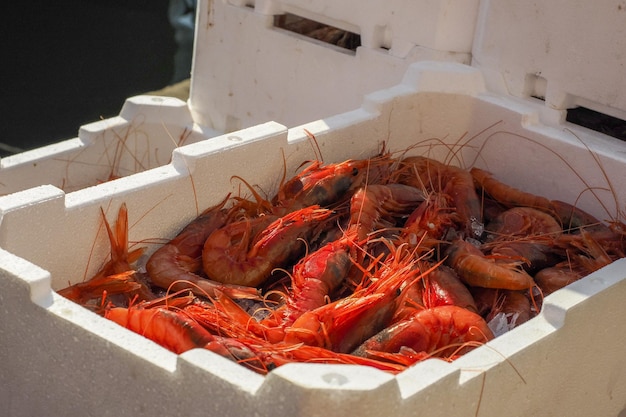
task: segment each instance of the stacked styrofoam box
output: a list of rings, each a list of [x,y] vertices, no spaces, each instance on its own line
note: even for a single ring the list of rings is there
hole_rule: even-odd
[[[126,99],[119,116],[82,126],[79,131],[78,137],[4,158],[0,162],[0,196],[44,184],[51,184],[68,192],[72,191],[169,163],[172,150],[178,146],[216,136],[217,132],[201,128],[194,123],[186,103],[174,98],[151,96],[137,96]]]
[[[128,205],[131,242],[148,242],[171,237],[202,209],[240,187],[230,179],[235,173],[263,190],[275,190],[283,168],[283,154],[290,174],[303,161],[315,157],[304,130],[314,133],[326,163],[371,156],[386,142],[386,149],[403,149],[419,143],[412,151],[441,159],[454,154],[450,162],[487,168],[507,183],[551,198],[573,201],[582,194],[581,207],[602,218],[613,217],[626,200],[624,145],[606,141],[580,129],[574,134],[567,129],[547,126],[539,122],[542,105],[486,92],[481,71],[461,64],[424,62],[411,67],[400,85],[368,95],[361,108],[289,129],[272,122],[175,149],[171,164],[69,194],[49,185],[0,198],[0,307],[0,364],[0,402],[8,416],[65,415],[302,416],[401,416],[422,415],[441,416],[616,415],[626,406],[626,364],[622,359],[626,321],[619,319],[626,314],[626,259],[615,263],[545,298],[541,315],[451,363],[429,359],[395,376],[368,367],[312,364],[287,364],[262,377],[208,351],[194,349],[179,356],[66,300],[53,292],[90,274],[106,259],[108,245],[99,215],[102,207],[112,222],[121,203]],[[605,172],[616,192],[605,191],[608,185]],[[598,192],[595,198],[584,192],[592,188]]]
[[[623,77],[626,66],[626,5],[624,1],[601,0],[592,2],[581,0],[558,0],[538,2],[524,2],[513,0],[481,1],[473,51],[473,65],[481,69],[485,75],[490,90],[521,97],[537,96],[545,99],[547,107],[559,110],[581,106],[626,120],[626,82]]]
[[[395,85],[400,81],[409,64],[421,60],[440,60],[469,63],[479,0],[382,0],[363,2],[340,0],[305,1],[301,0],[217,0],[199,2],[190,96],[190,108],[197,123],[225,132],[236,130],[271,120],[292,126],[359,107],[364,94]],[[274,16],[288,13],[361,35],[362,45],[354,53],[274,27]]]
[[[175,98],[140,96],[128,98],[119,116],[82,126],[78,137],[2,159],[0,163],[0,196],[44,184],[51,184],[69,192],[168,163],[175,147],[271,120],[292,126],[359,107],[365,93],[398,84],[410,63],[427,59],[469,63],[479,0],[459,0],[379,1],[356,5],[351,1],[258,0],[218,0],[199,2],[192,82],[189,105]],[[354,53],[347,53],[339,48],[273,27],[274,15],[292,13],[360,34],[363,45]]]

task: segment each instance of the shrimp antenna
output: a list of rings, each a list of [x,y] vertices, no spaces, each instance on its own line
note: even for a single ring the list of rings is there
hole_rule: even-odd
[[[316,157],[316,159],[323,163],[323,156],[320,148],[316,138],[309,130],[305,129],[303,129],[306,134],[310,140],[309,143],[312,143],[316,146],[312,146],[314,154]]]
[[[265,211],[270,212],[272,208],[272,204],[266,199],[261,196],[254,188],[250,183],[240,176],[236,175],[231,176],[231,180],[236,179],[242,182],[251,193],[256,201]]]

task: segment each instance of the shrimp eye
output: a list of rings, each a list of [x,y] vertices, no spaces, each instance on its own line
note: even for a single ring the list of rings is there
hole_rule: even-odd
[[[399,288],[397,289],[396,290],[396,297],[400,296],[402,294],[402,290]]]
[[[359,169],[355,167],[352,170],[352,176],[357,176],[359,173]]]

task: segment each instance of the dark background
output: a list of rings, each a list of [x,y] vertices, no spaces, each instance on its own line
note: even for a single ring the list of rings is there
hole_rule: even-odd
[[[3,66],[1,111],[2,121],[0,155],[6,155],[17,150],[27,150],[76,136],[81,125],[117,115],[127,97],[162,88],[169,84],[173,73],[173,58],[176,48],[174,33],[167,16],[168,0],[85,0],[81,1],[49,0],[16,2],[4,13]]]

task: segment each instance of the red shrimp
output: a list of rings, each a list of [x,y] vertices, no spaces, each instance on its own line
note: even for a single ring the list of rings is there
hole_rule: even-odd
[[[514,207],[503,212],[486,226],[487,235],[486,239],[488,243],[483,246],[483,250],[495,258],[508,259],[512,261],[520,261],[523,268],[531,274],[560,260],[560,256],[554,242],[562,233],[562,228],[555,218],[545,212],[529,207]]]
[[[261,361],[257,354],[246,344],[242,341],[212,334],[183,312],[170,310],[164,307],[144,308],[137,306],[126,308],[118,307],[108,309],[105,313],[105,317],[128,329],[145,337],[175,353],[180,354],[189,350],[198,348],[206,349],[255,370],[264,369]]]
[[[456,305],[470,310],[476,312],[477,308],[470,290],[463,284],[454,270],[440,263],[435,265],[428,266],[424,263],[421,267],[423,270],[430,269],[429,273],[423,275],[421,279],[408,286],[404,290],[404,301],[402,305],[396,312],[394,321],[401,320],[414,315],[417,311],[428,308],[444,305]]]
[[[414,352],[419,353],[423,352],[433,356],[448,357],[465,353],[481,344],[493,339],[494,335],[483,318],[477,314],[461,307],[450,305],[446,306],[439,306],[419,311],[413,316],[397,322],[374,335],[352,352],[354,356],[377,357],[376,352],[398,353],[403,349],[409,349]],[[425,356],[416,355],[416,361]]]
[[[563,262],[553,266],[545,268],[537,272],[534,277],[536,283],[541,290],[544,296],[546,296],[584,277],[587,273],[579,267],[572,268],[569,262]]]
[[[241,286],[224,284],[213,281],[199,275],[202,265],[201,260],[202,250],[208,236],[226,223],[228,216],[227,211],[222,209],[229,197],[225,198],[221,203],[206,210],[199,216],[185,227],[176,237],[153,253],[146,265],[146,270],[154,285],[167,289],[177,290],[188,288],[198,294],[214,296],[216,289],[234,298],[258,298],[257,289]]]
[[[430,191],[441,192],[450,196],[456,213],[460,219],[466,232],[472,237],[481,236],[483,229],[481,207],[480,200],[475,190],[473,179],[469,172],[458,167],[447,165],[423,156],[406,157],[400,164],[399,182],[418,187],[425,188]]]
[[[307,345],[323,347],[338,352],[346,353],[351,351],[366,339],[388,325],[401,301],[401,288],[410,282],[418,278],[422,272],[415,267],[415,260],[412,255],[402,257],[398,256],[402,251],[398,249],[390,255],[373,274],[372,283],[368,287],[359,289],[349,296],[302,314],[289,328],[285,329],[285,343],[303,343]]]
[[[554,217],[542,211],[529,207],[514,207],[503,212],[487,225],[486,229],[491,235],[491,240],[510,240],[515,237],[538,236],[551,236],[555,237],[561,234],[563,230],[561,226]]]
[[[163,307],[149,308],[142,308],[135,305],[128,308],[118,307],[107,309],[104,316],[120,325],[146,337],[173,352],[179,354],[194,348],[203,348],[215,340],[214,336],[194,321],[180,313]],[[215,352],[227,357],[229,352],[225,349]]]
[[[422,296],[423,304],[428,308],[445,305],[454,305],[476,312],[477,310],[473,297],[468,289],[462,282],[454,270],[444,265],[440,265],[428,274],[424,275],[415,285],[422,285]]]
[[[524,292],[507,290],[503,290],[504,297],[504,301],[501,306],[501,310],[507,317],[511,326],[515,327],[529,320],[532,316],[531,302],[527,295]]]
[[[214,305],[207,303],[195,303],[185,308],[185,313],[208,329],[238,340],[254,351],[256,356],[264,365],[254,370],[261,373],[289,363],[299,362],[310,363],[325,363],[352,364],[375,367],[384,371],[395,373],[401,372],[406,367],[383,362],[373,359],[355,357],[347,354],[339,353],[317,346],[310,346],[302,344],[285,343],[283,339],[286,326],[282,323],[273,327],[267,324],[273,320],[265,320],[258,322],[226,296],[218,294],[217,298],[212,300]]]
[[[565,249],[568,259],[574,264],[578,266],[588,274],[608,265],[617,259],[624,257],[620,250],[616,253],[607,251],[613,249],[610,245],[605,245],[593,236],[604,237],[605,233],[596,233],[588,232],[584,229],[581,229],[580,233],[575,235],[564,235],[557,241],[557,245]]]
[[[397,242],[405,243],[411,248],[420,247],[424,250],[430,250],[442,241],[445,235],[455,224],[455,215],[449,206],[448,201],[449,197],[442,193],[433,193],[428,194],[425,201],[420,204],[410,215],[407,219]]]
[[[289,326],[299,317],[306,312],[322,306],[327,303],[330,294],[342,284],[353,264],[350,254],[354,250],[353,236],[347,235],[337,240],[330,242],[300,260],[293,268],[291,291],[287,299],[283,314],[282,326]]]
[[[379,184],[377,185],[369,185],[358,189],[353,195],[350,201],[350,228],[357,231],[357,238],[364,241],[372,231],[383,227],[396,226],[392,218],[410,214],[425,198],[423,192],[415,187],[399,184],[391,184],[383,185]]]
[[[605,252],[607,256],[614,260],[622,258],[626,256],[626,235],[613,224],[608,230],[589,229],[587,228],[581,229],[580,234],[582,240],[587,240],[592,247],[594,244],[598,246],[590,255],[597,258],[600,253],[600,248]]]
[[[396,295],[393,290],[385,294],[380,293],[372,294],[356,294],[304,313],[294,322],[292,326],[285,329],[285,342],[293,344],[302,343],[313,346],[323,347],[338,352],[347,353],[373,332],[388,324],[397,307]]]
[[[103,297],[105,293],[108,296],[120,294],[127,294],[130,300],[137,291],[141,289],[141,285],[134,277],[136,272],[133,269],[122,273],[103,276],[99,274],[87,281],[75,284],[58,291],[58,294],[79,304],[85,305],[91,300],[96,300]]]
[[[202,253],[203,269],[207,276],[216,281],[233,285],[240,285],[255,287],[263,283],[268,279],[275,268],[283,267],[296,256],[304,251],[304,245],[297,241],[301,239],[308,241],[314,236],[320,223],[332,216],[332,211],[315,206],[311,206],[290,213],[274,221],[261,231],[258,235],[250,238],[249,221],[235,222],[227,225],[214,231],[205,241]]]
[[[477,304],[479,313],[488,323],[494,319],[498,314],[502,314],[506,318],[508,329],[511,329],[529,320],[532,316],[531,302],[526,293],[518,291],[473,287],[471,292]]]
[[[460,239],[452,243],[446,252],[446,264],[454,269],[459,275],[462,281],[469,285],[490,288],[496,288],[516,290],[526,290],[531,288],[534,284],[532,277],[520,267],[520,262],[506,262],[497,263],[494,259],[486,257],[481,250],[470,243]]]
[[[370,183],[376,178],[367,178],[371,167],[381,164],[389,163],[389,158],[384,157],[370,159],[358,160],[349,160],[339,163],[325,165],[319,161],[314,161],[300,173],[283,184],[271,202],[277,207],[289,210],[294,210],[314,205],[326,207],[335,203],[344,198],[349,197],[352,191],[368,182]]]
[[[560,221],[564,229],[569,232],[582,228],[588,231],[599,232],[608,232],[609,227],[601,222],[590,214],[577,207],[565,202],[557,200],[552,200],[551,203],[556,216]]]
[[[507,259],[513,262],[519,262],[521,267],[531,275],[542,269],[554,264],[562,260],[561,251],[554,245],[554,239],[545,236],[543,237],[532,238],[501,242],[495,242],[484,244],[483,248],[488,252],[490,257],[501,260]]]
[[[129,300],[136,295],[142,300],[154,299],[153,293],[143,281],[138,278],[135,272],[135,268],[131,266],[141,255],[145,248],[139,248],[129,252],[128,237],[128,216],[126,204],[120,206],[114,232],[111,228],[101,208],[101,212],[110,243],[110,258],[94,276],[88,280],[65,288],[58,291],[59,294],[77,303],[84,304],[91,300],[101,298],[104,290],[108,295],[121,294],[127,294]]]
[[[500,203],[509,207],[522,206],[529,207],[549,213],[553,213],[553,206],[550,200],[544,197],[525,192],[505,184],[494,178],[492,174],[484,170],[475,167],[470,170],[470,173],[477,186],[494,199]]]

